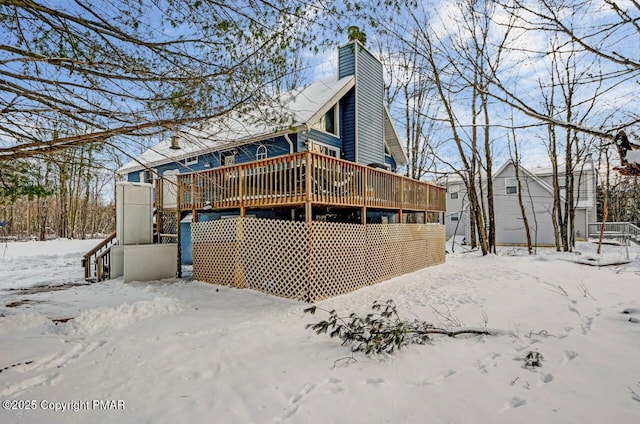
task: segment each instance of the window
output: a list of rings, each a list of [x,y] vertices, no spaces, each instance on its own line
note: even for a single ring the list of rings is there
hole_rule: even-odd
[[[197,164],[198,162],[199,157],[197,156],[193,156],[195,157],[191,157],[184,159],[184,165],[190,165]]]
[[[450,195],[450,199],[455,200],[453,199],[458,199],[458,198],[460,187],[459,185],[451,185],[449,188]]]
[[[310,151],[316,152],[327,155],[333,157],[340,158],[340,150],[339,148],[320,143],[312,140],[309,140]]]
[[[338,109],[338,105],[336,104],[328,111],[325,114],[318,123],[314,125],[314,128],[327,132],[334,135],[338,135],[339,131],[338,124],[339,118]]]
[[[145,183],[153,184],[155,176],[155,170],[153,169],[146,169],[146,170],[140,172],[140,182]]]
[[[230,151],[225,151],[220,153],[220,157],[221,159],[220,161],[222,166],[227,166],[235,164],[235,160],[236,152],[232,150],[228,150]]]
[[[506,178],[505,181],[505,193],[508,195],[518,194],[517,178]]]
[[[268,154],[267,149],[268,148],[264,145],[259,145],[256,151],[256,160],[259,160],[266,159]]]
[[[459,221],[459,212],[453,212],[451,213],[450,214],[450,220],[451,222],[455,222]]]

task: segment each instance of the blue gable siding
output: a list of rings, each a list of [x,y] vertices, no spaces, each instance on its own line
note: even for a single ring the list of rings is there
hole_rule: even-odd
[[[384,163],[384,130],[383,126],[384,114],[383,103],[384,99],[383,65],[365,49],[358,44],[356,58],[356,82],[357,110],[356,114],[357,124],[357,149],[356,156],[357,162],[366,165],[372,163]]]

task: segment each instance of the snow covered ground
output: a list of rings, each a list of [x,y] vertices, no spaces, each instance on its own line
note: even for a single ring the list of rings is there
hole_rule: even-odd
[[[393,299],[402,315],[441,323],[454,316],[463,326],[493,328],[499,335],[434,338],[430,344],[408,347],[390,356],[354,355],[356,361],[341,360],[351,354],[338,340],[316,335],[304,326],[322,317],[302,314],[306,304],[259,293],[185,280],[122,284],[122,279],[82,286],[81,253],[94,246],[96,241],[51,241],[0,244],[0,387],[1,423],[111,422],[318,423],[640,423],[640,249],[629,249],[630,264],[600,268],[571,262],[578,258],[592,258],[591,262],[625,259],[625,247],[606,246],[602,257],[595,256],[595,246],[583,242],[577,248],[581,255],[541,251],[531,258],[518,249],[503,249],[499,256],[482,257],[458,247],[446,263],[319,303],[324,309],[366,313],[373,301]],[[542,367],[524,368],[524,356],[533,350],[543,355]],[[62,290],[33,289],[45,285],[68,287]]]

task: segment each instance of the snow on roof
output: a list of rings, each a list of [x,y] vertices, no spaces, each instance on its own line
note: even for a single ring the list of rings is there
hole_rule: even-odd
[[[276,100],[277,106],[264,106],[248,112],[233,111],[220,117],[207,121],[201,129],[189,128],[179,134],[180,149],[171,149],[171,141],[169,137],[147,150],[135,159],[122,166],[117,172],[123,174],[142,169],[146,166],[154,166],[171,161],[176,161],[199,154],[208,153],[229,146],[237,145],[259,140],[271,135],[275,136],[293,132],[291,128],[297,128],[303,125],[310,124],[320,117],[355,85],[355,79],[352,75],[338,80],[336,77],[330,77],[311,84],[303,88],[286,93]]]

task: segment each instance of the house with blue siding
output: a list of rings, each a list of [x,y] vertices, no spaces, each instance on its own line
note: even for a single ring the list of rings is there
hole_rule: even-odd
[[[380,61],[359,42],[353,41],[339,48],[338,76],[321,80],[282,96],[278,100],[279,105],[267,111],[236,112],[208,121],[201,129],[186,129],[168,138],[120,168],[117,172],[131,182],[151,182],[169,172],[185,173],[238,164],[306,151],[312,151],[364,165],[369,165],[393,171],[399,166],[407,163],[407,158],[384,101],[383,67]]]
[[[310,225],[312,221],[364,224],[426,223],[434,212],[444,212],[445,191],[442,187],[405,177],[395,171],[407,162],[407,157],[384,101],[383,67],[380,61],[357,40],[339,47],[338,74],[280,96],[272,107],[231,113],[208,121],[198,127],[184,129],[149,149],[119,169],[118,173],[131,183],[153,183],[160,188],[156,191],[157,209],[178,211],[182,263],[189,264],[192,260],[192,223],[239,217],[250,217],[305,222]],[[156,235],[167,234],[158,215]]]

